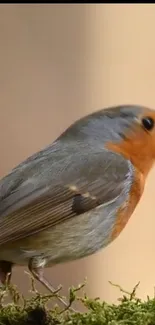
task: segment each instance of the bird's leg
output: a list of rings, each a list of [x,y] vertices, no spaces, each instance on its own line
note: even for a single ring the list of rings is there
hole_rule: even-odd
[[[30,271],[34,277],[36,279],[43,285],[53,294],[56,294],[61,288],[54,289],[54,288],[45,278],[43,274],[43,270],[46,263],[45,259],[42,259],[42,263],[40,263],[40,259],[35,258],[31,258],[29,262],[28,267]],[[68,306],[70,305],[66,303],[62,298],[57,296],[57,298],[65,307],[67,309],[69,308],[70,310],[75,312],[76,311],[72,308]]]
[[[0,281],[2,285],[6,285],[5,286],[10,284],[11,277],[12,273],[12,268],[13,264],[11,262],[5,261],[0,261]]]
[[[13,263],[6,261],[0,261],[0,277],[1,287],[5,289],[8,286],[9,293],[13,301],[14,301],[14,292],[13,292],[11,287],[9,287],[11,279],[12,273],[12,269]]]

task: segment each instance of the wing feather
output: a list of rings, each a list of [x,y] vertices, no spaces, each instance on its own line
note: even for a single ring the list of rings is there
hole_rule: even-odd
[[[52,227],[68,219],[91,210],[102,204],[106,205],[117,199],[122,193],[122,191],[126,191],[126,184],[131,182],[133,170],[130,162],[125,159],[120,155],[114,153],[107,150],[103,150],[90,155],[83,153],[82,158],[80,152],[78,151],[64,160],[64,155],[60,155],[54,150],[50,164],[50,171],[49,168],[49,162],[46,158],[40,161],[40,157],[28,161],[20,165],[0,182],[0,245],[20,239]]]

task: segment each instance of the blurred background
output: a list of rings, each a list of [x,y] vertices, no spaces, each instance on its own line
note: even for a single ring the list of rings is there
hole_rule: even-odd
[[[155,20],[155,4],[92,4],[45,4],[20,4],[0,4],[0,147],[1,153],[0,174],[1,178],[20,162],[52,141],[68,126],[78,118],[90,112],[107,106],[127,103],[132,104],[141,104],[155,108],[155,42],[154,38]],[[143,197],[135,212],[122,233],[114,242],[105,249],[90,257],[74,262],[56,266],[45,271],[47,277],[55,286],[63,284],[63,294],[67,294],[68,286],[81,284],[87,276],[87,294],[93,297],[99,296],[110,302],[116,302],[120,294],[119,290],[110,285],[109,281],[119,284],[125,289],[131,291],[136,283],[141,281],[137,293],[141,297],[145,299],[147,295],[154,296],[155,274],[155,213],[153,204],[155,192],[155,170],[150,173]],[[22,267],[13,269],[13,281],[23,293],[27,295],[30,282]],[[39,290],[44,291],[41,285]]]

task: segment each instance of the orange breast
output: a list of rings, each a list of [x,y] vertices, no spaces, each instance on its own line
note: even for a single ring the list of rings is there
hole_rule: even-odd
[[[153,138],[146,132],[142,128],[138,127],[132,133],[127,134],[125,139],[118,143],[107,143],[106,147],[111,150],[122,155],[125,158],[131,161],[135,169],[134,181],[131,188],[129,198],[127,202],[125,202],[123,206],[119,209],[115,225],[111,236],[111,240],[114,240],[120,233],[123,229],[127,223],[132,214],[136,207],[140,199],[144,189],[145,181],[149,172],[152,167],[154,163],[154,151],[155,143]]]
[[[120,233],[123,229],[127,223],[132,214],[136,207],[143,193],[145,180],[142,174],[142,173],[137,170],[136,169],[134,181],[132,185],[128,201],[127,200],[121,208],[120,206],[116,220],[116,222],[111,235],[111,241],[113,241]]]

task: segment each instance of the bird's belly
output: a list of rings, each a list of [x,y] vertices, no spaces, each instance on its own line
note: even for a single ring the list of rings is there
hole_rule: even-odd
[[[26,265],[29,259],[34,257],[41,256],[46,258],[48,264],[60,263],[81,258],[93,254],[109,243],[111,233],[115,222],[116,214],[116,205],[107,207],[101,205],[90,212],[75,217],[53,227],[36,234],[30,236],[24,239],[2,246],[0,250],[0,260],[8,260],[16,264],[22,265]]]
[[[93,210],[82,215],[77,216],[46,230],[9,244],[5,244],[0,250],[0,260],[7,260],[19,265],[27,265],[30,258],[37,257],[42,257],[46,259],[47,266],[50,265],[77,259],[93,254],[109,244],[113,240],[111,235],[116,223],[119,207],[126,202],[127,196],[125,195],[119,198],[114,202],[106,206],[104,204],[99,206]],[[124,210],[124,219],[126,214],[125,208]]]

